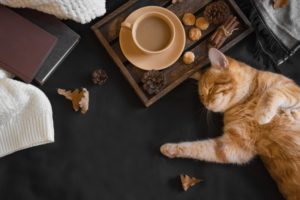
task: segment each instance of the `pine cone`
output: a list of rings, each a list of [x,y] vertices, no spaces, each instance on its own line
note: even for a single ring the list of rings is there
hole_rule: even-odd
[[[101,69],[97,69],[93,71],[92,76],[92,81],[94,84],[103,85],[106,81],[108,79],[107,72],[106,74],[105,70]]]
[[[207,6],[206,7],[204,13],[205,18],[206,18],[209,23],[212,23],[217,25],[222,23],[229,17],[230,13],[230,9],[229,7],[224,1],[220,0],[212,3]]]
[[[143,84],[143,89],[149,93],[147,94],[151,94],[150,95],[159,93],[163,88],[165,85],[165,77],[163,73],[159,71],[153,70],[152,70],[145,73],[144,74],[141,80]]]

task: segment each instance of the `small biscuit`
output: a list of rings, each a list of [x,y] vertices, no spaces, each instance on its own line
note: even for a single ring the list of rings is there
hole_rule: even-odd
[[[206,17],[201,17],[197,18],[195,26],[201,29],[202,30],[207,30],[209,26],[209,22],[204,18]]]
[[[184,25],[191,26],[195,24],[196,18],[192,13],[185,13],[182,19]]]
[[[185,52],[183,56],[183,62],[186,64],[192,64],[195,60],[195,54],[193,52],[189,51],[187,52]]]
[[[191,28],[189,32],[189,39],[192,41],[196,41],[200,39],[202,35],[201,30],[198,28]]]

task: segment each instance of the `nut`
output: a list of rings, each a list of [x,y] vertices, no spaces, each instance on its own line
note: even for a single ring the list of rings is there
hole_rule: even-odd
[[[207,30],[209,26],[209,24],[207,20],[206,21],[205,17],[200,17],[198,18],[197,18],[195,26],[201,29],[202,30]]]
[[[184,14],[184,15],[182,19],[184,25],[191,26],[195,24],[196,18],[192,13],[188,13]]]
[[[195,54],[193,52],[189,51],[187,52],[185,52],[183,56],[183,62],[186,64],[192,64],[195,60]]]
[[[193,41],[196,41],[200,39],[202,35],[201,30],[198,28],[191,28],[189,32],[189,39]]]

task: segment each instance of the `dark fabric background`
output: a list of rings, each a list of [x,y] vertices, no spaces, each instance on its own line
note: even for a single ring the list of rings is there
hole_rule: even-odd
[[[213,200],[278,200],[282,198],[273,181],[264,167],[260,159],[256,158],[248,164],[243,166],[229,165],[222,165],[197,161],[177,159],[172,160],[164,157],[159,153],[159,146],[166,142],[175,142],[216,137],[222,133],[222,115],[214,114],[207,118],[206,111],[198,100],[196,83],[191,80],[186,81],[151,107],[145,108],[123,76],[98,41],[89,27],[96,21],[86,25],[82,25],[67,21],[68,25],[81,35],[82,39],[76,48],[41,89],[47,94],[53,106],[56,143],[37,147],[18,152],[0,159],[0,200],[51,200],[91,200],[96,199],[111,200],[133,200],[176,199],[185,200],[190,199]],[[73,112],[70,103],[62,97],[56,94],[56,88],[68,88],[87,87],[90,91],[90,111],[85,115]],[[252,35],[228,52],[229,55],[259,68],[263,67],[255,63],[251,52],[255,42],[254,35]],[[300,83],[300,71],[299,67],[300,53],[296,53],[286,64],[279,66],[283,73]],[[205,181],[186,192],[182,192],[180,181],[178,177],[181,173],[195,176]],[[95,86],[90,83],[90,72],[99,67],[103,68],[108,72],[109,78],[108,82],[102,86]],[[108,10],[112,12],[122,1],[107,1]]]

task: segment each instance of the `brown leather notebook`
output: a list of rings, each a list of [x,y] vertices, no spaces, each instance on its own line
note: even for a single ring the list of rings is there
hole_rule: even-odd
[[[21,79],[26,82],[31,82],[38,71],[43,62],[51,51],[55,44],[57,39],[54,36],[40,28],[31,22],[14,12],[8,8],[0,5],[0,67],[14,74]]]

